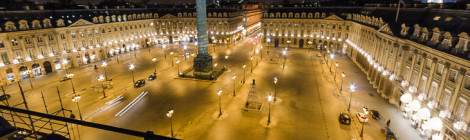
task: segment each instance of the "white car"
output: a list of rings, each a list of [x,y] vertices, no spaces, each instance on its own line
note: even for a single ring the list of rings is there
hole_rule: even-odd
[[[358,119],[361,123],[365,123],[368,122],[369,118],[368,120],[368,114],[366,113],[360,112],[355,115],[359,118]]]

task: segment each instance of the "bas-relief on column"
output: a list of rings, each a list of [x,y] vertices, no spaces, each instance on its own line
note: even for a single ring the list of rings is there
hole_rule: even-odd
[[[206,4],[206,0],[196,0],[197,23],[197,27],[198,49],[198,53],[195,59],[194,58],[194,63],[193,67],[195,72],[194,73],[196,77],[201,76],[206,76],[211,75],[212,69],[212,56],[209,55],[207,51],[208,42],[207,27],[207,19]]]

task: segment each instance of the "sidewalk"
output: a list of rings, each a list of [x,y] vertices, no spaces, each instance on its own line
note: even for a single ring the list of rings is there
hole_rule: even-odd
[[[423,140],[423,138],[419,136],[417,131],[412,127],[410,122],[402,116],[402,113],[393,105],[389,104],[383,99],[379,96],[375,89],[371,86],[367,80],[367,76],[348,58],[345,56],[339,56],[334,60],[339,64],[337,78],[338,83],[336,84],[339,86],[340,77],[340,73],[344,72],[346,76],[343,80],[343,92],[341,97],[344,100],[349,100],[349,87],[350,83],[355,83],[357,87],[357,91],[353,93],[352,101],[351,106],[353,112],[360,110],[364,106],[379,111],[382,117],[380,120],[375,120],[371,118],[368,120],[372,122],[365,126],[365,136],[369,135],[371,139],[376,139],[384,136],[380,130],[386,127],[386,121],[390,119],[391,123],[390,127],[391,129],[399,139],[410,140]],[[326,65],[324,65],[324,69],[326,73],[329,73],[328,69]],[[333,82],[333,78],[332,74],[328,76]],[[333,73],[335,70],[333,67]],[[360,126],[359,129],[360,132]]]

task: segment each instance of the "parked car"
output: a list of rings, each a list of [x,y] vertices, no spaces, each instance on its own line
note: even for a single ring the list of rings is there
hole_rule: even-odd
[[[369,112],[370,112],[373,119],[377,120],[381,119],[381,117],[380,113],[376,110],[369,110]]]
[[[386,140],[398,140],[394,133],[389,129],[391,128],[386,128]]]
[[[365,123],[368,122],[368,114],[361,112],[357,113],[356,115],[358,119],[361,123]]]
[[[60,82],[66,81],[72,78],[65,76],[61,78]]]
[[[9,99],[11,96],[8,94],[3,94],[1,95],[0,96],[0,101],[4,101]]]
[[[350,125],[351,123],[351,118],[349,113],[341,112],[339,116],[339,122],[342,124],[346,125]]]
[[[138,80],[134,83],[134,87],[137,88],[143,87],[145,84],[145,80],[141,79],[139,80]]]
[[[155,80],[157,77],[156,73],[154,73],[148,76],[148,80],[151,81]]]

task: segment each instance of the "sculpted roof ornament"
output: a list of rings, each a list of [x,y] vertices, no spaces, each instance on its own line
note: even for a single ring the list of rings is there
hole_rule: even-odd
[[[93,25],[93,23],[83,19],[80,19],[74,23],[68,26],[71,27],[76,27],[80,26]]]
[[[408,35],[409,27],[408,28],[404,22],[402,25],[401,23],[401,29],[400,34],[402,37],[406,37]]]
[[[166,19],[177,18],[177,17],[171,14],[166,14],[163,16],[159,18],[162,19]],[[210,14],[210,13],[209,12],[209,14]]]
[[[459,39],[456,45],[452,50],[451,53],[458,55],[465,55],[469,50],[468,46],[469,40],[469,35],[467,33],[463,32],[459,34]]]
[[[333,14],[334,15],[331,15],[325,18],[327,20],[345,20],[343,19],[342,18],[338,16]]]

